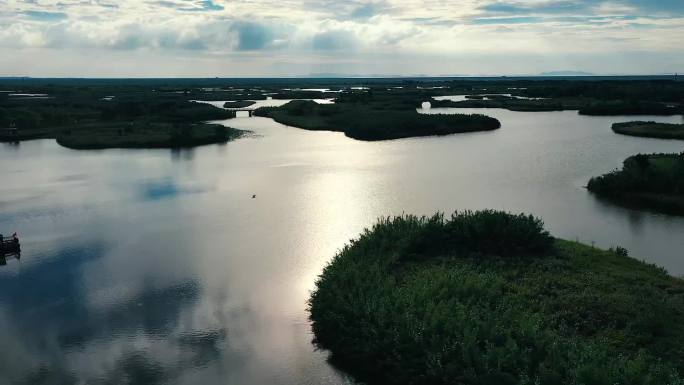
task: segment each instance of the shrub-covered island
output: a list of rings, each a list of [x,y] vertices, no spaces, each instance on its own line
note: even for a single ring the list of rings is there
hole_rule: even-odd
[[[217,124],[198,123],[194,124],[188,123],[168,123],[143,121],[132,123],[82,125],[76,128],[58,130],[56,138],[58,143],[63,146],[74,149],[138,148],[173,148],[192,147],[209,144],[224,143],[242,136],[244,131]]]
[[[640,154],[629,158],[624,161],[622,170],[615,170],[607,174],[590,179],[587,187],[590,191],[624,204],[652,209],[660,212],[684,215],[684,153],[679,154],[654,154],[648,155]]]
[[[544,229],[541,221],[533,217],[493,211],[455,213],[449,220],[438,214],[428,219],[409,216],[384,219],[341,250],[324,270],[310,299],[310,314],[317,344],[332,351],[331,360],[364,381],[381,384],[530,384],[548,385],[571,384],[681,384],[684,365],[684,281],[670,276],[663,270],[628,257],[625,248],[604,251],[577,243],[552,238]]]
[[[256,103],[255,101],[245,100],[239,100],[237,101],[231,101],[225,102],[223,107],[226,108],[244,108],[249,107],[255,104]]]
[[[206,121],[234,118],[236,113],[207,104],[184,100],[184,94],[152,92],[147,88],[123,91],[107,90],[114,95],[103,98],[92,96],[94,91],[66,88],[57,88],[55,96],[38,99],[0,97],[0,141],[17,141],[44,138],[55,138],[61,144],[71,148],[92,149],[126,147],[133,148],[184,147],[224,142],[239,137],[241,131],[215,124],[202,123]]]
[[[294,100],[280,107],[263,107],[256,110],[254,115],[270,117],[276,121],[283,124],[310,130],[328,130],[344,132],[346,136],[356,139],[371,141],[423,136],[444,135],[467,132],[493,130],[500,127],[500,122],[496,119],[482,115],[467,115],[463,114],[445,115],[434,115],[420,114],[413,108],[407,108],[403,105],[390,105],[375,103],[355,103],[342,100],[336,104],[319,104],[313,101]]]
[[[666,139],[684,139],[684,124],[659,123],[651,121],[647,122],[641,121],[634,121],[632,122],[616,123],[612,125],[612,130],[617,133],[625,135]]]

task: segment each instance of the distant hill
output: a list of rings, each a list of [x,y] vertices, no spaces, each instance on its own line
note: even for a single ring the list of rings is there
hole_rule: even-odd
[[[540,76],[594,76],[595,74],[587,72],[579,71],[571,71],[567,70],[569,71],[553,71],[540,73]]]

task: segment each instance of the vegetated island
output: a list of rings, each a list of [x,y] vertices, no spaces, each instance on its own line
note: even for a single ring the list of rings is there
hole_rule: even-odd
[[[487,95],[486,99],[477,95],[466,95],[467,100],[460,101],[440,100],[433,99],[431,103],[433,107],[472,108],[498,108],[507,109],[512,111],[533,112],[572,110],[577,110],[580,115],[608,116],[615,115],[661,115],[665,116],[676,115],[684,113],[684,108],[669,105],[662,103],[643,101],[603,101],[594,99],[571,97],[560,98],[522,99],[514,96],[498,95]]]
[[[375,103],[350,102],[340,99],[336,104],[320,104],[313,101],[294,100],[280,107],[263,107],[256,110],[254,114],[260,116],[269,117],[282,124],[309,130],[327,130],[344,132],[346,136],[356,139],[370,141],[426,136],[445,135],[457,133],[494,130],[500,128],[500,122],[496,119],[484,115],[446,114],[436,115],[420,114],[413,108],[405,108]]]
[[[257,101],[247,100],[239,100],[237,101],[229,101],[225,103],[223,107],[226,108],[244,108],[249,107],[255,104],[256,102]]]
[[[647,122],[641,121],[631,121],[633,122],[616,123],[612,125],[612,130],[617,133],[630,136],[645,137],[667,139],[684,139],[684,124],[659,123],[651,121]]]
[[[169,95],[152,92],[126,91],[107,98],[93,98],[89,93],[65,88],[53,97],[45,99],[17,98],[5,98],[0,105],[0,141],[11,142],[33,139],[56,139],[59,144],[75,149],[134,148],[163,148],[188,147],[229,141],[242,135],[244,131],[205,122],[235,117],[235,112],[222,109],[208,104],[189,101],[176,94]]]
[[[587,185],[588,190],[598,195],[628,206],[640,208],[645,208],[664,213],[671,214],[684,215],[684,153],[679,154],[641,154],[625,159],[622,170],[616,170],[601,176],[592,178]]]
[[[502,82],[498,84],[494,82],[484,86],[473,86],[469,91],[451,95],[466,95],[466,100],[457,101],[443,100],[431,100],[432,107],[477,108],[501,108],[516,111],[546,111],[577,110],[580,115],[676,115],[684,113],[684,83],[680,81],[656,80],[626,80],[622,79],[608,80],[550,80],[522,81],[517,84]]]
[[[626,250],[620,247],[605,251],[577,243],[553,238],[545,231],[541,220],[529,216],[490,211],[456,213],[449,220],[438,214],[430,218],[409,216],[384,219],[342,249],[324,270],[310,299],[310,315],[316,343],[332,352],[331,361],[364,382],[383,384],[531,384],[547,385],[572,384],[680,384],[684,363],[684,281],[669,276],[664,270],[628,257]]]
[[[99,124],[81,125],[76,128],[60,129],[56,137],[57,142],[62,146],[73,149],[139,148],[175,148],[192,147],[209,144],[224,143],[242,136],[245,132],[218,124],[198,123],[176,123],[144,121],[114,124]]]

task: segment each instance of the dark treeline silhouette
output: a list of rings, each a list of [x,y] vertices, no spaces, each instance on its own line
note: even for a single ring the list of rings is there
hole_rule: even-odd
[[[610,198],[620,202],[642,206],[667,213],[684,214],[684,153],[679,154],[653,154],[649,155],[641,154],[626,159],[623,164],[623,168],[598,177],[592,178],[586,187],[596,194]]]
[[[446,135],[456,133],[491,130],[499,128],[500,124],[498,120],[482,115],[465,115],[461,114],[447,115],[433,115],[419,114],[414,107],[407,109],[396,109],[397,103],[391,105],[366,101],[362,102],[351,102],[346,99],[335,104],[321,104],[311,101],[292,101],[281,107],[275,108],[263,108],[256,110],[255,115],[270,117],[280,123],[310,130],[328,130],[344,132],[349,137],[362,140],[382,140],[421,136],[438,135]]]
[[[612,125],[612,130],[617,133],[625,135],[666,139],[684,139],[684,124],[679,124],[659,123],[652,121],[647,122],[641,121],[634,121],[630,122],[616,123]]]
[[[0,79],[0,136],[0,140],[17,140],[56,137],[61,129],[76,130],[94,125],[122,125],[143,123],[196,124],[209,120],[231,118],[233,113],[208,105],[197,104],[192,101],[230,101],[234,107],[271,97],[275,99],[315,99],[334,98],[337,104],[344,106],[344,111],[328,107],[313,110],[309,120],[282,112],[274,118],[313,130],[327,128],[344,132],[353,137],[372,140],[424,135],[434,135],[494,128],[494,121],[483,117],[427,117],[412,113],[422,102],[429,101],[436,107],[493,107],[524,111],[550,111],[571,109],[590,114],[673,114],[682,112],[684,82],[651,77],[590,78],[542,78],[405,78],[383,79],[32,79],[28,78]],[[471,99],[461,102],[437,101],[431,98],[444,95],[471,95]],[[5,132],[4,128],[16,128],[13,132]],[[377,127],[371,127],[371,121],[378,122]]]

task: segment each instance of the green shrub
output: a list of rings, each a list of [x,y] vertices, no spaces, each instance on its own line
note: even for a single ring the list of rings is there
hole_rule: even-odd
[[[476,212],[470,211],[456,212],[446,221],[443,214],[436,214],[431,217],[416,217],[410,215],[383,219],[373,229],[373,233],[383,233],[391,229],[396,240],[399,259],[416,260],[428,258],[455,252],[461,252],[465,254],[484,254],[505,257],[526,255],[533,256],[549,252],[554,240],[544,228],[543,221],[530,215],[520,214],[516,215],[501,211],[485,210]]]
[[[544,230],[544,224],[542,220],[531,215],[519,214],[515,215],[500,211],[485,210],[476,212],[468,211],[453,214],[448,226],[452,235],[457,242],[463,244],[466,248],[483,253],[503,256],[527,254],[534,255],[548,252],[552,245],[553,239],[548,232]]]
[[[317,281],[309,303],[313,330],[318,345],[331,351],[333,362],[362,380],[380,384],[441,384],[598,385],[603,384],[682,385],[684,331],[684,282],[668,276],[661,270],[630,258],[571,242],[551,239],[538,218],[495,211],[470,212],[466,211],[446,219],[440,214],[429,217],[403,216],[383,219],[336,255]],[[484,258],[482,253],[508,256],[517,255],[521,258]]]
[[[625,248],[620,246],[617,246],[613,248],[609,248],[609,251],[619,256],[627,257],[629,256],[629,252],[628,249]]]

